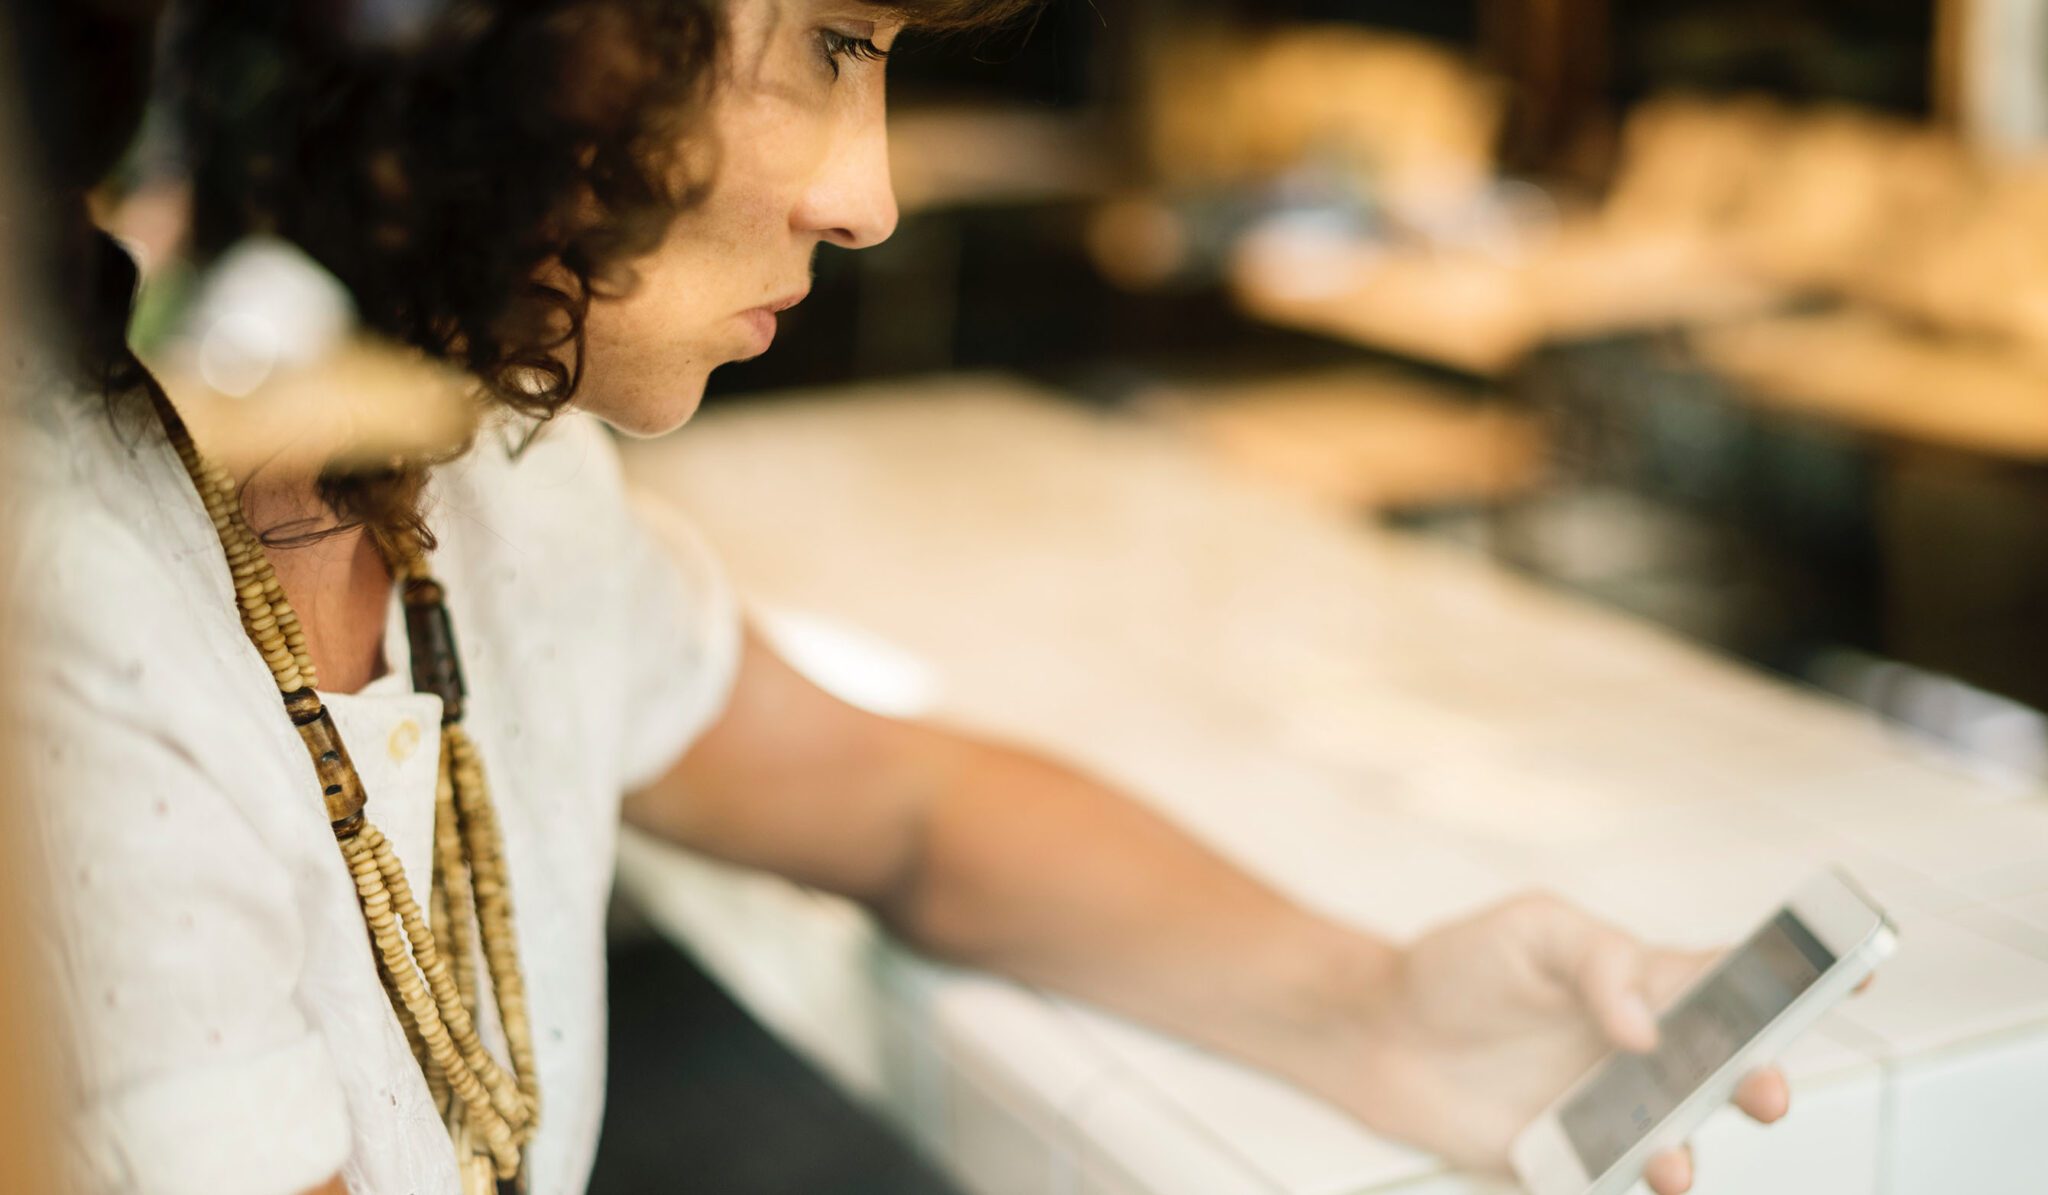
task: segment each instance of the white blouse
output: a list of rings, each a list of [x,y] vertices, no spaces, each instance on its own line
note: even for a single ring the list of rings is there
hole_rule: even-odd
[[[339,1171],[355,1193],[435,1195],[457,1191],[452,1150],[375,970],[364,923],[326,819],[312,766],[265,666],[240,628],[225,562],[201,504],[143,402],[111,414],[105,401],[46,374],[9,425],[18,513],[0,582],[19,631],[18,706],[50,897],[36,919],[55,973],[77,1088],[71,1139],[92,1191],[280,1195],[313,1187]],[[565,415],[515,459],[503,433],[487,431],[468,457],[435,473],[428,509],[470,699],[464,721],[482,752],[503,831],[535,1039],[543,1115],[529,1155],[533,1195],[567,1195],[584,1190],[600,1127],[605,1066],[604,924],[621,794],[663,773],[722,708],[738,661],[738,615],[717,566],[685,530],[659,538],[629,510],[608,435],[588,416]],[[411,692],[403,622],[395,594],[386,633],[386,674],[355,695],[323,694],[368,790],[368,814],[393,842],[416,892],[428,890],[440,700]]]

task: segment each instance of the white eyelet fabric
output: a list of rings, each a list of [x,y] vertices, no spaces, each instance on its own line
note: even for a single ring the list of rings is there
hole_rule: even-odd
[[[46,373],[5,421],[14,457],[13,528],[0,583],[17,630],[16,705],[48,894],[34,915],[67,1019],[62,1035],[73,1073],[71,1151],[91,1191],[285,1195],[342,1174],[354,1193],[440,1195],[457,1191],[452,1149],[374,970],[362,916],[327,824],[312,766],[261,659],[243,635],[217,539],[185,475],[143,405],[117,410]],[[537,1052],[544,1121],[529,1154],[534,1195],[583,1191],[601,1123],[605,1047],[604,924],[621,794],[664,773],[723,708],[739,655],[738,613],[718,566],[687,533],[655,537],[628,507],[609,436],[588,416],[560,417],[516,460],[498,429],[431,480],[432,569],[445,584],[469,696],[465,723],[481,750],[502,825]],[[368,814],[395,844],[415,892],[427,891],[440,701],[413,693],[396,594],[385,633],[387,673],[355,695],[324,694],[369,794]]]

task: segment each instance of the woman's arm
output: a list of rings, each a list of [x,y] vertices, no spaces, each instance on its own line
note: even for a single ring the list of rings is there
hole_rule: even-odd
[[[1228,1051],[1271,1062],[1317,1026],[1335,992],[1372,988],[1395,954],[1386,944],[1313,916],[1199,844],[1162,818],[1097,781],[1032,754],[855,709],[818,690],[750,634],[733,700],[722,718],[674,772],[627,804],[628,820],[681,845],[853,897],[872,908],[896,935],[923,952],[1078,995]]]
[[[765,869],[860,900],[914,948],[1082,997],[1256,1063],[1344,1105],[1369,1123],[1468,1165],[1499,1169],[1513,1134],[1611,1041],[1640,1046],[1655,1038],[1647,1006],[1698,961],[1655,953],[1559,901],[1529,897],[1401,948],[1304,910],[1112,787],[1031,753],[857,710],[816,689],[750,634],[732,701],[719,722],[664,779],[628,800],[627,819],[658,836],[718,858]],[[1783,1104],[1782,1081],[1771,1075],[1746,1095],[1746,1106],[1770,1119]],[[1659,1190],[1684,1190],[1690,1168],[1676,1156],[1660,1162]],[[1443,1062],[1455,1053],[1461,1064],[1447,1082]]]

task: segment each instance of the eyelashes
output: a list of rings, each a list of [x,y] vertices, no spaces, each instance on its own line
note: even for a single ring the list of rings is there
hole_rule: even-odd
[[[824,58],[835,80],[840,76],[843,63],[849,61],[863,61],[880,62],[886,60],[889,52],[878,46],[870,38],[849,36],[829,29],[820,30]]]

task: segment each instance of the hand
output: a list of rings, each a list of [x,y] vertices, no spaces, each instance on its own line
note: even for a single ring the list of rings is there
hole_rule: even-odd
[[[1437,1153],[1463,1168],[1504,1172],[1513,1138],[1596,1060],[1613,1048],[1641,1051],[1655,1047],[1657,1030],[1654,1010],[1668,1004],[1715,956],[1655,950],[1556,897],[1524,896],[1423,936],[1393,961],[1359,1026],[1358,1051],[1342,1051],[1346,1073],[1315,1084],[1376,1129]],[[1736,1105],[1766,1124],[1784,1115],[1790,1099],[1783,1076],[1773,1067],[1749,1075],[1736,1094]],[[1688,1148],[1653,1158],[1643,1176],[1658,1195],[1676,1195],[1691,1188],[1692,1166]]]

